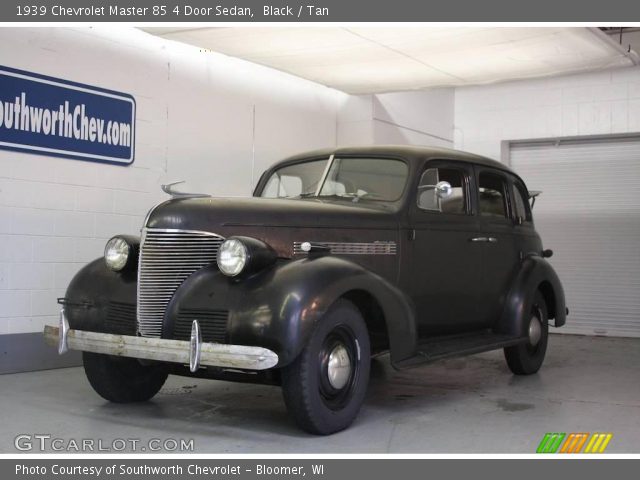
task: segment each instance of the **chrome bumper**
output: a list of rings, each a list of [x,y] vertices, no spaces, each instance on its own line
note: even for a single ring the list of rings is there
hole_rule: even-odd
[[[63,309],[60,313],[60,326],[45,326],[44,335],[47,343],[57,347],[60,354],[65,353],[68,349],[86,351],[111,355],[176,363],[188,365],[193,373],[201,366],[206,366],[255,370],[262,370],[274,367],[278,362],[277,354],[266,348],[202,342],[199,324],[195,319],[192,326],[191,341],[186,341],[112,334],[70,329]]]

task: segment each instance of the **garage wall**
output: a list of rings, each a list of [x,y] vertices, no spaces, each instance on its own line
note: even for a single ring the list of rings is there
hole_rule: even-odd
[[[115,233],[138,233],[146,210],[165,196],[158,187],[163,181],[187,179],[189,191],[206,191],[218,195],[249,195],[262,169],[290,153],[335,145],[337,112],[347,95],[270,69],[191,47],[175,44],[134,29],[105,27],[101,28],[0,28],[0,64],[132,94],[137,102],[136,159],[130,168],[4,151],[0,150],[0,340],[0,370],[8,368],[12,355],[6,348],[18,349],[19,335],[42,331],[44,324],[57,322],[56,298],[62,296],[70,279],[83,264],[101,255],[105,241]],[[37,335],[37,346],[42,344],[41,336]]]
[[[544,190],[534,209],[535,224],[547,247],[554,249],[554,255],[550,260],[563,282],[571,314],[565,327],[558,332],[593,335],[638,336],[637,265],[635,252],[639,233],[637,183],[640,160],[640,67],[602,72],[459,89],[455,92],[455,147],[509,162],[526,180],[530,188]]]
[[[511,144],[509,150],[510,165],[534,188],[541,189],[543,193],[534,209],[536,227],[546,246],[553,249],[554,255],[550,260],[562,280],[571,314],[566,326],[560,330],[564,333],[572,333],[640,337],[640,256],[638,252],[638,240],[640,233],[640,134],[596,139],[555,140]]]
[[[494,85],[459,88],[455,89],[455,147],[497,159],[501,159],[501,141],[509,140],[640,132],[640,66],[607,71],[542,79],[503,83]]]
[[[435,146],[453,148],[454,100],[454,88],[439,88],[416,92],[405,92],[351,96],[339,111],[337,137],[339,145],[366,144],[403,144]]]

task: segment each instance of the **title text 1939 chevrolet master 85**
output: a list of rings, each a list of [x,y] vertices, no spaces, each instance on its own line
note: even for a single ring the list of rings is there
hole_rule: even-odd
[[[245,379],[281,385],[287,407],[301,429],[324,435],[346,428],[356,417],[368,386],[371,355],[389,351],[392,366],[401,369],[452,356],[503,348],[508,365],[514,374],[533,374],[541,367],[547,346],[549,324],[563,326],[567,313],[562,285],[546,258],[551,255],[534,229],[530,203],[535,196],[515,173],[503,164],[475,155],[443,149],[389,146],[335,149],[304,154],[280,162],[263,174],[251,199],[229,199],[173,192],[172,198],[151,209],[142,226],[141,237],[115,236],[107,243],[104,256],[87,265],[74,277],[63,299],[59,326],[45,328],[45,337],[61,351],[81,349],[87,378],[98,394],[113,402],[147,401],[159,391],[169,374],[231,380]]]

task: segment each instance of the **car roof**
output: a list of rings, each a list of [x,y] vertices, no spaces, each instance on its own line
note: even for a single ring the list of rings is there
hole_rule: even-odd
[[[392,156],[401,157],[412,163],[427,159],[444,159],[454,161],[466,162],[499,169],[513,174],[517,176],[507,165],[492,159],[478,155],[453,149],[435,147],[404,145],[377,145],[373,146],[352,146],[320,149],[301,153],[287,158],[273,165],[272,168],[281,164],[294,163],[300,160],[333,155],[359,155]]]

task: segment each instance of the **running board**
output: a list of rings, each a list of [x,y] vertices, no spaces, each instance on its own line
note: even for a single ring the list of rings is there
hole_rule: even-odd
[[[502,334],[498,334],[488,331],[483,331],[470,334],[460,335],[439,336],[433,337],[428,340],[421,342],[418,346],[416,355],[400,362],[395,363],[394,367],[398,369],[407,369],[447,358],[470,355],[503,348],[516,345],[527,341],[527,337],[514,337]]]

